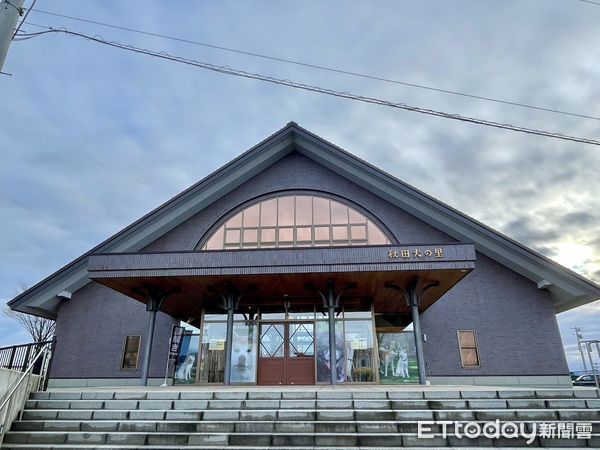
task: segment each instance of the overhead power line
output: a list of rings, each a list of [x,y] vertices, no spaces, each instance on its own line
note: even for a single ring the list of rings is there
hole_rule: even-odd
[[[108,41],[100,36],[90,36],[82,33],[70,31],[65,28],[57,29],[40,25],[32,24],[46,29],[46,31],[35,33],[25,33],[19,36],[22,40],[50,33],[62,33],[69,36],[77,36],[104,45],[124,50],[184,64],[232,76],[243,77],[317,93],[383,106],[439,117],[524,133],[558,139],[600,146],[600,141],[591,139],[551,132],[481,119],[429,109],[407,105],[373,97],[362,96],[349,93],[291,81],[286,79],[280,79],[260,74],[234,69],[228,66],[219,66],[179,56],[171,55],[165,52],[159,52],[124,44],[114,41]]]
[[[37,0],[33,0],[30,8],[22,8],[27,10],[23,17],[21,21],[17,27],[13,35],[13,40],[20,31],[20,29],[22,25],[26,20],[28,16],[33,9]]]
[[[524,108],[600,121],[600,117],[532,105],[462,92],[402,81],[340,69],[309,63],[252,52],[203,42],[176,37],[107,23],[48,11],[32,8],[29,10],[44,14],[101,26],[170,40],[249,56],[325,71],[399,85],[469,98]]]

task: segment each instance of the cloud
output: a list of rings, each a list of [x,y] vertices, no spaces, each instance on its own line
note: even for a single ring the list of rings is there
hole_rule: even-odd
[[[12,319],[4,315],[0,311],[0,347],[4,347],[12,345],[27,343],[32,341],[31,337],[24,328],[23,328],[16,322]]]
[[[589,211],[579,211],[568,213],[557,219],[558,223],[564,227],[570,227],[578,229],[582,227],[587,227],[591,225],[596,226],[600,223],[600,214]]]
[[[518,241],[534,244],[540,242],[553,241],[560,237],[560,232],[555,229],[547,229],[545,230],[535,227],[531,220],[522,217],[512,221],[503,227],[506,233]]]

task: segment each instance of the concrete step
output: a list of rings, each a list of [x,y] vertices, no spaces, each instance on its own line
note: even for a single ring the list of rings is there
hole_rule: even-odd
[[[140,446],[118,445],[92,445],[66,444],[62,445],[52,444],[8,444],[2,449],[43,450],[59,450],[63,449],[78,450],[121,450],[144,450],[150,448],[165,450],[179,450],[183,447],[176,445],[177,446],[162,445],[158,446],[148,445]],[[251,447],[255,450],[347,450],[346,446],[328,446],[324,447],[316,446],[256,446],[258,447]],[[248,446],[234,446],[230,445],[223,447],[217,447],[195,446],[189,445],[184,448],[190,450],[203,450],[209,448],[212,450],[248,450]],[[386,447],[382,446],[374,447],[366,447],[354,447],[354,449],[385,450],[394,450],[414,448],[415,447]],[[455,446],[451,447],[456,450],[488,450],[492,445],[483,446],[475,445],[470,447]],[[514,445],[509,448],[512,450],[525,450],[531,448],[530,446],[517,446]],[[435,446],[427,446],[426,448],[430,450],[446,450],[448,446],[441,447]],[[573,448],[571,447],[561,447],[564,448]]]
[[[348,399],[363,400],[422,400],[458,399],[471,400],[496,399],[568,399],[577,398],[596,399],[600,398],[600,391],[592,388],[570,389],[554,389],[482,390],[424,390],[420,389],[401,390],[397,389],[383,390],[312,390],[308,386],[306,390],[274,391],[259,390],[240,391],[170,390],[128,390],[68,391],[56,390],[34,393],[31,398],[38,400],[185,400],[298,400],[306,399],[313,400],[339,400]]]
[[[505,421],[520,420],[600,420],[600,409],[591,409],[578,408],[574,409],[453,409],[419,410],[403,409],[399,410],[387,409],[378,410],[352,409],[296,409],[258,410],[140,410],[70,409],[61,410],[51,409],[24,409],[22,416],[23,420],[162,420],[183,421],[266,421],[270,420],[289,421],[343,421],[347,420],[370,421],[403,420],[482,420],[492,421],[497,420]]]
[[[225,447],[230,445],[249,448],[276,446],[302,447],[329,446],[350,448],[359,447],[444,447],[456,445],[465,446],[489,446],[489,439],[461,439],[450,436],[446,438],[438,434],[429,439],[418,438],[417,433],[246,433],[133,433],[73,432],[35,432],[11,432],[6,434],[4,448],[10,448],[14,444],[51,445],[53,449],[58,445],[91,445],[95,448],[100,445],[157,446],[202,446],[206,448]],[[594,434],[590,440],[577,439],[547,439],[536,438],[529,445],[524,438],[505,439],[501,438],[494,441],[494,446],[509,446],[520,445],[532,447],[550,445],[554,447],[567,446],[572,447],[576,443],[578,447],[595,446],[600,442],[600,434]]]
[[[94,421],[60,420],[45,421],[25,420],[15,423],[13,431],[107,432],[196,432],[217,432],[221,433],[246,432],[270,432],[329,433],[337,432],[378,433],[417,432],[419,421],[400,421],[252,421],[248,422],[212,421],[116,421],[98,420]],[[542,423],[558,425],[559,421],[524,421],[516,420],[509,423],[524,424],[529,431]],[[600,433],[600,420],[591,422],[593,432]],[[477,423],[481,426],[488,422],[473,420],[461,420],[462,427],[467,423]],[[431,426],[432,432],[442,432],[442,424],[435,424]],[[450,424],[445,427],[449,430],[454,430],[454,425]],[[500,425],[509,422],[501,420]]]
[[[226,390],[213,392],[205,390],[141,390],[52,391],[33,394],[27,402],[21,418],[6,435],[2,449],[121,448],[228,448],[331,448],[390,448],[417,447],[426,448],[511,446],[600,447],[600,394],[594,389],[439,390],[435,389],[340,389],[316,390],[309,387],[305,390]],[[525,439],[459,439],[450,434],[446,437],[441,437],[442,425],[432,424],[429,432],[437,434],[431,439],[417,439],[418,421],[458,421],[462,425],[471,422],[480,423],[497,420],[502,423],[511,422],[522,424],[530,431],[538,423],[582,422],[591,423],[593,436],[590,440],[559,439],[545,440],[538,437],[532,445],[526,445]],[[450,423],[446,428],[450,433],[454,427]]]
[[[26,400],[25,409],[41,409],[63,410],[67,409],[154,410],[252,410],[261,409],[265,410],[288,409],[362,409],[366,410],[375,409],[379,410],[386,409],[400,410],[405,409],[537,409],[545,408],[554,409],[600,409],[600,399],[565,398],[561,399],[507,399],[451,400],[345,400],[341,399],[331,400],[309,400],[305,399],[287,400],[114,400],[86,400],[48,399]]]

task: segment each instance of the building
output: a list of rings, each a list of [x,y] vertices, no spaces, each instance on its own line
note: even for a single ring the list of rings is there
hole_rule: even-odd
[[[57,342],[50,375],[51,386],[161,384],[164,376],[172,327],[183,320],[200,331],[186,337],[174,376],[176,382],[232,384],[401,383],[550,385],[571,384],[555,314],[600,298],[599,286],[361,160],[292,122],[253,148],[9,302],[11,309],[57,319]]]

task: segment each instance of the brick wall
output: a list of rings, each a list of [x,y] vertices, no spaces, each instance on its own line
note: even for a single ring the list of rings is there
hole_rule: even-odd
[[[478,253],[475,270],[422,315],[423,330],[427,335],[425,350],[429,374],[435,376],[478,375],[553,375],[569,373],[551,300],[547,292],[538,290],[534,283]],[[419,243],[452,243],[456,240],[422,221],[365,190],[356,184],[296,153],[292,153],[201,212],[192,217],[146,247],[144,252],[193,250],[231,212],[247,202],[276,191],[295,190],[320,191],[354,202],[356,207],[379,220],[381,226],[400,244]],[[143,305],[97,284],[93,283],[75,293],[72,300],[63,304],[59,312],[57,331],[59,342],[52,377],[116,377],[139,376],[139,373],[123,372],[118,369],[125,335],[145,333],[146,315]],[[456,333],[457,329],[473,329],[477,331],[482,364],[480,369],[461,369]],[[156,343],[150,376],[162,376],[167,340],[173,320],[162,314],[157,322]]]

